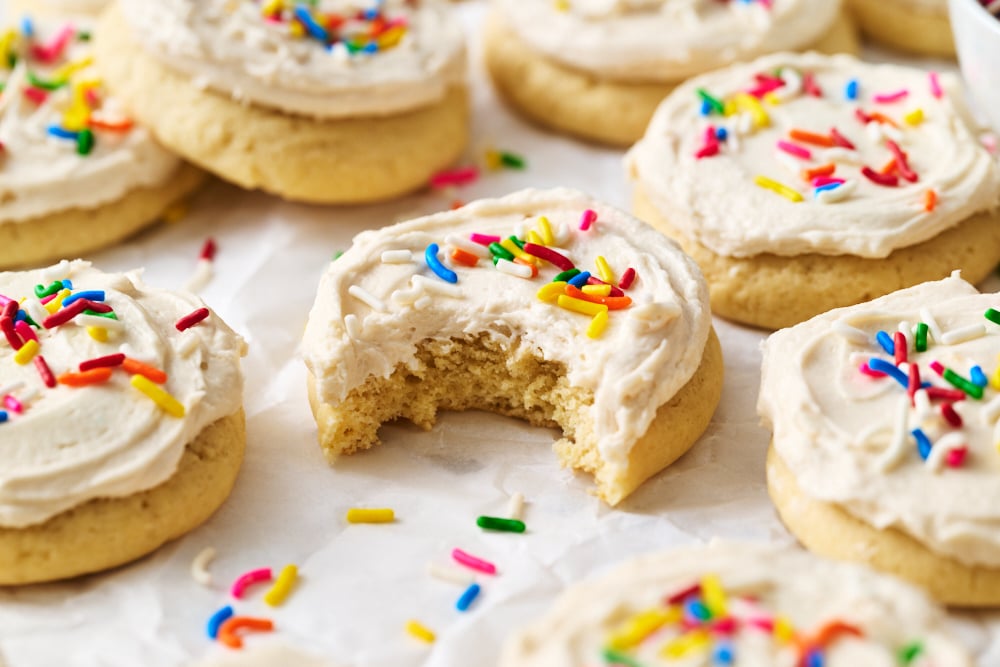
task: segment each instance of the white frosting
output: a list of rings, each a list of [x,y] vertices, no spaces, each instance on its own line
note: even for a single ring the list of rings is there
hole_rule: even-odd
[[[494,4],[506,24],[533,49],[565,65],[603,77],[619,80],[675,82],[732,63],[776,51],[801,49],[811,46],[831,29],[841,10],[840,0],[774,0],[770,9],[757,0],[568,0],[563,4],[555,0],[494,0]]]
[[[615,635],[641,613],[669,608],[665,600],[712,575],[718,578],[725,596],[725,614],[716,617],[736,620],[737,629],[734,634],[715,633],[708,642],[673,659],[660,652],[683,634],[678,623],[670,622],[646,637],[636,646],[618,648],[638,665],[668,665],[690,667],[730,664],[736,667],[795,667],[802,664],[794,644],[781,640],[751,622],[785,620],[800,639],[809,641],[826,624],[842,620],[864,635],[839,634],[822,649],[824,667],[898,667],[897,654],[918,641],[922,650],[910,665],[972,666],[971,657],[948,631],[944,613],[917,590],[901,582],[854,565],[825,561],[802,552],[781,547],[715,542],[708,547],[693,547],[643,556],[622,564],[604,576],[571,586],[546,615],[513,637],[506,645],[500,667],[522,667],[621,664],[604,656],[604,650],[615,643]],[[732,662],[713,661],[713,653],[727,644],[731,650]]]
[[[942,77],[944,92],[940,100],[933,95],[927,72],[898,66],[865,64],[849,56],[774,54],[750,63],[735,66],[686,82],[660,105],[644,137],[627,157],[634,178],[667,221],[681,232],[722,256],[744,257],[767,253],[789,256],[808,253],[885,257],[895,250],[928,240],[979,212],[995,207],[1000,197],[1000,169],[963,122],[964,109],[951,79]],[[755,86],[755,74],[777,72],[782,67],[787,84],[775,91],[781,103],[761,102],[766,126],[754,128],[752,104],[735,114],[702,116],[698,88],[723,101]],[[864,164],[879,172],[893,157],[888,144],[893,136],[919,179],[912,183],[898,176],[898,187],[878,186],[860,173]],[[817,197],[801,171],[830,163],[837,165],[833,177],[845,179],[846,185]],[[856,147],[856,151],[823,147],[790,138],[793,128],[827,136],[834,127]],[[697,158],[709,126],[726,128],[729,134],[715,156]],[[754,183],[762,175],[793,189],[805,199],[796,203]],[[801,91],[801,76],[811,71],[822,91],[822,98]],[[899,128],[876,121],[865,124],[856,117],[857,109],[888,116]],[[780,139],[810,151],[809,159],[795,157],[776,148]],[[875,102],[873,97],[907,91],[904,99],[886,103]],[[844,94],[851,79],[859,82],[857,101],[848,100]],[[903,118],[918,109],[923,113],[922,123],[913,126]],[[928,189],[937,193],[932,213],[924,209]],[[818,201],[834,193],[845,195],[832,204]]]
[[[6,340],[0,335],[0,375],[4,389],[25,403],[22,414],[10,413],[9,421],[0,425],[0,447],[4,463],[0,468],[0,527],[21,527],[38,523],[94,498],[132,495],[162,483],[174,473],[185,448],[208,425],[241,409],[242,381],[240,362],[245,343],[214,315],[181,333],[175,327],[176,320],[205,305],[192,294],[154,289],[143,284],[138,273],[106,275],[80,260],[41,270],[0,273],[0,294],[17,299],[25,296],[35,303],[34,286],[66,278],[72,281],[74,290],[102,290],[124,327],[103,343],[91,338],[86,327],[74,322],[39,332],[40,352],[54,375],[77,371],[80,362],[120,352],[164,371],[169,376],[163,388],[183,404],[186,414],[181,419],[167,414],[158,405],[130,385],[130,374],[118,367],[106,383],[77,388],[61,384],[47,389],[33,363],[18,365]]]
[[[963,423],[960,429],[950,426],[941,413],[942,400],[933,400],[927,409],[922,400],[909,401],[905,390],[893,379],[867,377],[857,368],[871,357],[892,360],[874,340],[880,329],[891,336],[902,322],[908,331],[922,321],[931,325],[927,352],[914,352],[915,335],[909,335],[909,363],[919,364],[921,381],[955,389],[929,367],[934,359],[968,379],[973,365],[979,364],[988,378],[993,376],[1000,351],[1000,327],[984,318],[986,309],[999,306],[997,295],[982,294],[956,276],[941,281],[921,284],[858,306],[835,310],[774,334],[766,341],[758,412],[773,426],[775,448],[796,478],[801,491],[818,500],[835,504],[873,527],[896,527],[934,551],[970,565],[1000,566],[1000,455],[997,451],[999,406],[996,385],[986,387],[981,401],[970,398],[953,403]],[[948,443],[968,447],[962,466],[950,468],[943,459]],[[930,459],[922,461],[912,430],[920,427],[934,445]]]
[[[443,98],[450,86],[463,85],[465,70],[465,40],[461,26],[444,0],[387,0],[380,4],[387,19],[405,21],[406,31],[399,43],[372,54],[350,55],[341,41],[328,48],[315,38],[291,36],[288,20],[273,22],[263,19],[260,1],[243,0],[120,0],[121,8],[143,46],[166,65],[193,77],[194,81],[246,102],[287,112],[322,118],[392,115],[433,104]],[[318,0],[316,12],[353,17],[377,5],[373,0]],[[351,19],[343,28],[351,35],[367,28],[365,22]]]
[[[119,199],[136,188],[156,186],[167,181],[181,162],[157,144],[145,129],[136,127],[123,131],[94,130],[95,141],[90,155],[79,155],[76,140],[52,137],[47,130],[51,125],[66,127],[66,113],[81,103],[73,97],[78,84],[99,79],[92,67],[85,67],[72,74],[68,84],[50,93],[40,105],[25,95],[29,72],[46,81],[54,81],[60,68],[70,63],[85,62],[90,53],[89,44],[74,38],[58,60],[48,64],[30,56],[32,45],[46,45],[67,24],[35,21],[36,39],[27,41],[22,34],[15,39],[16,52],[22,56],[12,71],[0,67],[0,79],[4,84],[4,92],[0,100],[0,141],[4,146],[0,160],[0,223],[21,222],[56,212],[74,208],[93,208]],[[94,90],[99,100],[96,108],[84,107],[87,116],[117,123],[127,119],[99,85]]]
[[[69,14],[89,14],[91,15],[98,14],[111,0],[34,0],[49,11],[57,11]]]
[[[543,359],[564,364],[570,384],[594,393],[592,412],[599,453],[610,466],[625,466],[631,445],[645,433],[658,408],[684,386],[698,368],[711,326],[706,286],[698,268],[675,244],[636,219],[573,190],[527,190],[499,199],[478,201],[462,208],[359,234],[350,250],[331,264],[321,281],[302,344],[306,363],[316,379],[320,400],[336,404],[370,376],[387,377],[401,364],[413,367],[417,345],[423,341],[465,338],[486,331],[508,349],[519,345]],[[524,279],[498,272],[486,258],[473,268],[450,264],[451,251],[444,238],[468,239],[471,233],[495,234],[506,238],[536,224],[537,216],[546,216],[554,229],[562,229],[560,248],[578,267],[594,274],[595,258],[603,254],[618,277],[631,266],[639,276],[627,293],[634,301],[627,309],[611,311],[607,330],[595,340],[584,334],[592,318],[540,301],[536,293],[560,271],[544,262],[536,279]],[[432,242],[441,245],[440,257],[458,274],[454,287],[435,276],[424,263],[424,251]],[[384,251],[411,251],[413,262],[382,263]],[[589,208],[599,215],[590,231],[579,231],[581,213]],[[358,286],[379,302],[374,309],[356,296]],[[458,291],[454,298],[440,293],[444,288]]]

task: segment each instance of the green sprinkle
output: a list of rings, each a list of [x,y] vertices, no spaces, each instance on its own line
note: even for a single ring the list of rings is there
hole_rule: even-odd
[[[525,242],[512,235],[508,238],[520,249],[523,250],[525,243]]]
[[[963,391],[971,397],[977,399],[981,399],[983,395],[983,388],[975,384],[958,374],[950,368],[946,368],[943,374],[943,378],[948,382],[957,388]]]
[[[512,262],[515,258],[514,255],[498,243],[494,242],[489,244],[488,248],[493,255],[495,260],[497,258],[502,258]]]
[[[605,648],[602,652],[602,657],[607,664],[619,665],[623,665],[627,667],[641,667],[640,663],[629,655],[611,648]]]
[[[929,326],[925,323],[921,322],[916,325],[915,348],[917,352],[925,352],[927,349],[927,337]]]
[[[92,130],[88,129],[82,129],[77,136],[77,153],[81,155],[89,155],[93,149],[95,140]]]
[[[104,313],[87,309],[83,311],[83,314],[88,315],[106,318],[109,319],[118,320],[117,316],[114,312],[110,312]]]
[[[713,111],[719,114],[723,114],[725,108],[723,103],[719,99],[714,97],[703,88],[698,88],[696,91],[700,98],[710,106]]]
[[[36,284],[34,288],[34,292],[37,298],[43,298],[56,293],[63,289],[63,285],[61,281],[55,281],[46,287],[41,284]]]
[[[49,91],[54,91],[66,85],[66,81],[49,81],[38,78],[33,72],[28,72],[27,76],[29,81],[34,87]]]
[[[996,324],[1000,324],[1000,312],[993,308],[989,308],[984,314],[985,318]]]
[[[332,256],[332,257],[331,261],[335,261],[341,257],[344,253],[344,251],[336,251]]]
[[[569,270],[562,272],[558,274],[554,277],[552,282],[567,282],[570,278],[574,277],[580,273],[579,269],[574,268]]]
[[[487,516],[479,516],[476,522],[479,527],[488,530],[518,533],[524,533],[526,528],[525,523],[519,520]]]
[[[513,153],[507,152],[500,152],[500,161],[503,166],[513,169],[522,170],[526,167],[526,162],[524,158]]]
[[[903,647],[899,650],[899,661],[904,665],[910,665],[923,651],[923,646],[921,642],[915,641]]]
[[[78,41],[83,42],[89,42],[92,38],[92,34],[87,31],[79,31],[76,35]]]

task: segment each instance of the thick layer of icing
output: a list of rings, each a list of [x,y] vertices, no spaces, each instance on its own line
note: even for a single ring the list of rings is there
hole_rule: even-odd
[[[750,59],[766,53],[807,48],[831,29],[841,10],[840,0],[776,0],[766,3],[755,0],[577,0],[493,0],[500,16],[530,47],[565,65],[611,79],[622,80],[675,82],[731,63]]]
[[[156,143],[145,129],[132,126],[113,99],[106,95],[93,68],[89,66],[90,46],[77,32],[53,58],[40,58],[35,51],[51,46],[67,26],[87,30],[76,20],[71,23],[33,21],[35,38],[9,29],[4,37],[8,55],[17,57],[17,64],[11,69],[0,67],[4,91],[0,101],[0,143],[4,144],[0,161],[0,223],[24,221],[71,208],[92,208],[117,200],[136,188],[157,186],[167,181],[181,162]],[[93,132],[93,147],[89,154],[81,155],[75,137],[54,137],[49,128]],[[48,85],[58,86],[47,92]]]
[[[545,616],[514,636],[506,645],[500,667],[561,666],[619,664],[694,666],[726,664],[736,667],[793,667],[804,664],[820,664],[830,667],[897,667],[899,651],[919,645],[918,657],[911,664],[970,666],[971,658],[945,627],[945,615],[914,588],[857,566],[825,561],[799,551],[781,547],[745,544],[715,543],[706,547],[694,547],[639,557],[603,576],[571,587]],[[678,621],[697,599],[713,612],[705,626],[734,627],[733,632],[682,629]],[[696,592],[671,606],[666,600],[705,581],[706,576],[721,584],[722,598]],[[839,621],[855,630],[828,631],[829,641],[820,643],[821,629]],[[791,635],[821,658],[814,662],[803,660]],[[650,619],[671,617],[658,628]],[[714,656],[728,650],[729,661]]]
[[[9,418],[0,427],[0,527],[20,527],[35,524],[93,498],[127,496],[154,487],[169,478],[175,471],[186,445],[210,424],[239,410],[242,402],[241,358],[245,343],[214,315],[181,333],[174,327],[178,319],[205,305],[192,294],[155,289],[144,285],[138,274],[105,274],[78,260],[40,270],[0,273],[0,294],[10,298],[29,297],[23,308],[26,313],[38,311],[34,286],[69,279],[75,291],[102,290],[122,326],[107,329],[108,341],[98,342],[79,318],[55,328],[37,330],[41,355],[55,376],[78,371],[80,362],[120,352],[165,372],[168,380],[161,386],[183,404],[186,414],[180,418],[168,414],[130,384],[130,373],[122,366],[115,367],[109,381],[86,387],[46,386],[34,361],[19,364],[9,343],[0,335],[0,397]],[[20,414],[10,407],[9,395],[24,405]]]
[[[421,341],[463,338],[486,331],[508,347],[518,343],[544,359],[565,364],[570,384],[594,393],[592,412],[600,454],[611,466],[625,466],[630,448],[646,431],[660,406],[672,397],[692,376],[699,366],[710,329],[706,284],[696,266],[676,245],[636,219],[573,190],[527,190],[499,199],[478,201],[462,208],[359,234],[350,250],[330,265],[323,277],[305,333],[303,352],[323,402],[336,403],[371,376],[388,377],[399,364],[414,365],[416,347]],[[498,272],[487,258],[470,268],[451,261],[451,245],[476,233],[508,237],[534,225],[544,215],[557,232],[555,242],[578,267],[593,272],[597,255],[603,255],[618,278],[631,266],[639,276],[626,293],[634,302],[627,309],[611,311],[606,331],[596,340],[585,335],[592,318],[540,301],[537,294],[560,270],[544,262],[536,279],[525,279]],[[454,287],[434,275],[424,261],[425,249],[434,242],[441,246],[440,258],[458,275]],[[412,252],[412,262],[383,263],[383,253],[398,250]],[[579,230],[581,214],[591,208],[598,218],[589,231]],[[381,308],[374,308],[350,293],[359,287],[377,299]],[[456,296],[447,296],[442,290],[456,290]]]
[[[385,0],[319,0],[312,11],[314,17],[334,16],[345,19],[337,34],[361,35],[359,45],[373,42],[367,35],[378,22],[359,20],[360,14],[381,6],[381,21],[398,24],[400,37],[384,36],[376,53],[350,53],[343,40],[329,46],[308,34],[296,36],[303,24],[294,18],[291,8],[280,13],[281,20],[268,20],[261,12],[266,3],[250,0],[122,0],[120,6],[142,45],[165,64],[192,77],[195,82],[253,104],[317,118],[339,118],[396,114],[439,102],[449,87],[463,84],[465,73],[465,39],[460,25],[444,0]]]
[[[919,391],[911,403],[906,390],[894,379],[869,377],[858,369],[873,356],[895,363],[874,338],[880,330],[890,336],[901,328],[906,332],[908,353],[902,371],[909,374],[909,363],[918,365],[920,382],[954,390],[954,386],[930,367],[935,360],[968,380],[975,364],[993,378],[1000,348],[1000,327],[983,317],[987,308],[1000,307],[998,295],[980,294],[971,286],[956,276],[899,291],[866,304],[835,310],[772,335],[764,345],[763,377],[758,408],[764,420],[772,425],[774,446],[807,495],[837,505],[875,528],[896,527],[936,552],[970,565],[1000,566],[1000,455],[995,447],[1000,436],[1000,395],[996,377],[979,398],[924,400]],[[926,352],[916,352],[914,327],[920,322],[931,324]],[[927,461],[922,460],[913,430],[919,428],[934,446]],[[945,454],[950,445],[967,449],[960,466],[952,468]],[[962,421],[958,428],[948,422],[943,411],[949,403]]]
[[[765,253],[790,256],[808,253],[885,257],[894,250],[926,241],[977,213],[994,208],[1000,200],[1000,169],[963,122],[964,108],[951,80],[944,78],[938,98],[927,72],[893,65],[868,65],[848,56],[776,54],[688,81],[660,105],[644,138],[632,149],[627,160],[633,177],[671,225],[721,256],[745,257]],[[864,166],[880,172],[894,157],[890,141],[904,151],[916,180],[911,182],[895,171],[896,187],[877,185],[861,173]],[[832,163],[836,168],[830,177],[846,180],[845,185],[819,196],[802,172]],[[739,93],[768,85],[756,75],[772,76],[781,70],[784,84],[758,102],[754,96]],[[820,134],[819,143],[830,143],[834,127],[856,151],[795,138],[794,129]],[[754,182],[760,175],[791,188],[802,201],[794,202]],[[728,114],[702,115],[700,89],[725,105]],[[714,142],[706,138],[709,127],[726,130],[726,139]],[[846,98],[850,81],[857,81],[857,100]],[[822,96],[810,94],[806,75],[811,75]],[[864,122],[858,112],[868,115],[881,114],[881,119]],[[928,211],[928,191],[934,191],[934,206]],[[799,157],[779,148],[779,143],[798,152]]]

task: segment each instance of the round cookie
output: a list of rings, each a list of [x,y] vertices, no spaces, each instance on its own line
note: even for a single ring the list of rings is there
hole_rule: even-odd
[[[5,88],[5,103],[0,110],[0,143],[3,149],[0,164],[0,268],[30,266],[86,253],[119,241],[156,221],[170,205],[192,193],[205,178],[199,170],[186,165],[155,142],[146,130],[134,124],[102,86],[91,63],[90,30],[77,19],[61,23],[25,19],[17,30],[7,31],[5,68],[0,72]]]
[[[469,110],[464,75],[464,42],[460,27],[440,0],[428,0],[417,6],[390,0],[375,18],[343,24],[373,30],[388,23],[390,31],[377,37],[352,37],[330,31],[326,43],[310,34],[295,36],[302,23],[292,17],[293,10],[281,10],[282,21],[267,21],[256,2],[242,0],[231,13],[224,1],[170,3],[158,0],[147,3],[119,3],[106,13],[96,46],[97,61],[110,87],[120,94],[135,114],[152,128],[159,140],[189,160],[242,187],[267,191],[288,199],[321,203],[364,203],[397,197],[425,186],[433,174],[457,160],[467,143]],[[329,0],[320,6],[345,9],[348,0]],[[374,53],[366,53],[364,44],[380,45]],[[239,39],[222,39],[220,34],[243,36]]]
[[[192,295],[153,289],[143,284],[137,274],[103,274],[78,259],[41,270],[0,274],[0,294],[7,305],[0,316],[2,377],[0,421],[5,459],[0,473],[0,585],[14,585],[50,581],[103,570],[138,558],[203,523],[228,497],[243,457],[245,439],[240,362],[245,343]]]
[[[641,138],[659,102],[687,77],[770,51],[806,48],[832,53],[858,53],[859,45],[853,26],[836,2],[776,1],[774,14],[755,3],[705,1],[698,9],[656,1],[637,6],[621,2],[574,1],[564,11],[548,0],[496,0],[484,33],[486,64],[499,93],[519,112],[541,125],[582,138],[616,146],[628,146]],[[748,36],[744,23],[757,21],[760,29]]]
[[[963,606],[995,606],[1000,603],[1000,543],[994,529],[998,518],[996,477],[1000,472],[1000,455],[996,450],[1000,405],[994,368],[1000,349],[1000,315],[989,309],[998,304],[996,295],[981,294],[957,276],[905,289],[864,304],[832,311],[772,335],[765,344],[763,374],[758,411],[774,431],[767,467],[769,491],[785,524],[809,549],[828,557],[863,562],[922,586],[941,602]]]
[[[571,586],[544,616],[516,634],[506,643],[499,667],[529,667],[557,665],[731,665],[735,667],[810,665],[841,667],[912,664],[972,666],[972,656],[951,633],[944,612],[911,586],[855,565],[831,562],[785,547],[715,541],[707,546],[694,546],[633,558],[603,575]]]
[[[613,506],[689,449],[706,428],[722,393],[722,356],[711,323],[705,284],[696,266],[672,242],[631,217],[572,190],[524,191],[501,199],[479,201],[465,207],[358,235],[351,249],[331,264],[321,282],[302,345],[321,445],[330,460],[376,445],[379,425],[399,417],[430,429],[439,410],[483,409],[563,430],[555,449],[563,465],[594,475],[600,497]]]
[[[829,309],[860,302],[925,281],[943,278],[958,268],[972,282],[983,280],[1000,260],[1000,216],[995,209],[1000,195],[1000,171],[963,122],[966,110],[951,92],[950,81],[909,68],[867,65],[847,56],[777,54],[691,80],[663,102],[647,133],[627,156],[636,214],[679,241],[705,271],[715,314],[764,328],[787,327]]]
[[[847,0],[852,16],[865,36],[885,46],[923,56],[955,57],[955,45],[948,15],[947,0]]]

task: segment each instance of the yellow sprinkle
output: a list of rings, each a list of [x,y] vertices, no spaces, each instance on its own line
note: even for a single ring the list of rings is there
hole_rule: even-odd
[[[57,296],[47,303],[43,305],[51,315],[61,308],[63,300],[72,293],[67,288],[57,293]]]
[[[501,169],[503,165],[502,162],[502,158],[500,152],[490,148],[485,151],[485,160],[486,166],[489,170],[494,171]]]
[[[188,214],[188,206],[186,201],[179,201],[172,204],[165,209],[161,215],[161,219],[168,224],[172,224],[180,221]]]
[[[89,66],[94,62],[92,56],[88,56],[78,60],[70,62],[62,66],[53,73],[52,78],[58,81],[64,81],[69,79],[75,73]]]
[[[736,102],[730,99],[724,102],[724,116],[729,117],[735,115],[739,110]]]
[[[763,98],[765,102],[773,106],[779,105],[781,102],[780,98],[773,92],[770,92],[765,94]]]
[[[297,566],[293,564],[285,565],[274,583],[264,596],[265,603],[272,607],[282,604],[289,594],[291,589],[297,578]]]
[[[290,36],[297,38],[302,38],[305,34],[305,27],[298,21],[291,21],[288,25],[289,32]]]
[[[526,235],[526,241],[538,245],[545,245],[542,238],[539,233],[534,230],[529,230]]]
[[[388,508],[380,509],[352,508],[347,511],[346,519],[350,523],[390,523],[394,521],[394,511]]]
[[[661,656],[667,658],[680,658],[696,650],[707,648],[710,642],[708,634],[705,630],[695,630],[676,638],[667,643],[661,651]]]
[[[571,10],[571,5],[570,0],[554,0],[554,5],[556,10],[565,12]]]
[[[768,115],[758,100],[753,96],[747,93],[738,93],[734,98],[737,108],[746,110],[750,112],[753,120],[754,126],[760,128],[769,126],[770,120]]]
[[[556,282],[552,282],[542,286],[537,293],[537,297],[541,300],[547,302],[555,301],[557,297],[564,294],[567,283],[563,281]]]
[[[601,312],[607,312],[608,308],[606,305],[594,303],[571,297],[564,294],[559,296],[557,302],[558,306],[571,311],[591,316],[594,316]]]
[[[711,613],[713,618],[720,618],[725,616],[727,612],[727,608],[726,595],[718,576],[713,574],[708,574],[703,577],[701,583],[702,596],[706,606]]]
[[[604,296],[609,296],[612,288],[612,286],[607,284],[602,284],[598,285],[584,285],[581,289],[581,291],[589,295]]]
[[[73,105],[63,116],[63,125],[65,129],[72,131],[80,131],[86,128],[88,125],[90,114],[89,110]]]
[[[94,340],[100,342],[107,342],[109,337],[107,329],[102,327],[88,326],[86,330],[89,336]]]
[[[538,230],[544,245],[550,246],[554,244],[554,237],[550,222],[546,216],[539,216],[538,221]]]
[[[592,319],[586,331],[587,336],[592,339],[599,339],[603,334],[607,326],[609,320],[607,311],[598,312]]]
[[[261,14],[267,16],[272,16],[283,8],[283,0],[269,0],[261,7]]]
[[[7,29],[0,40],[0,56],[2,56],[5,62],[9,60],[9,54],[14,41],[16,37],[16,32],[12,29]]]
[[[999,364],[991,377],[990,381],[992,388],[1000,390],[1000,366]],[[998,355],[998,361],[1000,361],[1000,355]]]
[[[142,375],[137,374],[132,376],[130,381],[132,386],[144,394],[160,407],[164,411],[170,415],[179,418],[185,416],[185,408],[180,402],[165,390]]]
[[[400,26],[396,26],[387,30],[379,36],[378,41],[379,48],[384,50],[392,48],[398,45],[401,40],[406,33],[406,29]]]
[[[775,638],[781,643],[789,643],[794,637],[794,629],[789,619],[783,616],[780,616],[775,619],[773,633]]]
[[[15,352],[14,357],[15,362],[21,365],[25,365],[31,362],[38,352],[39,348],[39,345],[37,341],[30,339],[24,343],[20,349]]]
[[[603,281],[609,283],[614,282],[615,277],[607,261],[604,257],[600,255],[596,257],[595,262],[599,278]]]
[[[675,623],[681,620],[683,615],[679,607],[674,606],[669,608],[654,608],[637,614],[626,621],[608,637],[607,646],[619,651],[627,650],[639,645],[649,636],[668,623]]]
[[[517,258],[534,263],[536,263],[538,258],[535,257],[526,253],[522,250],[509,238],[504,238],[500,243],[501,246],[506,249]]]
[[[408,634],[419,640],[429,643],[433,643],[436,638],[435,633],[425,626],[415,620],[408,620],[405,627]]]
[[[922,108],[917,108],[903,116],[906,123],[914,126],[919,125],[923,122],[924,118],[924,114]]]
[[[772,191],[796,203],[804,201],[802,195],[797,191],[772,179],[762,175],[755,176],[754,182],[761,187]]]

